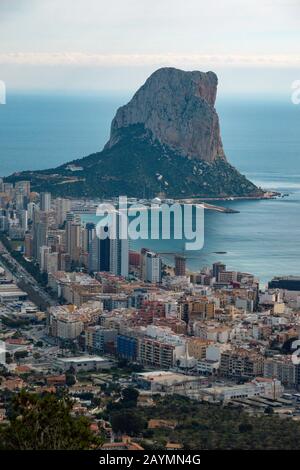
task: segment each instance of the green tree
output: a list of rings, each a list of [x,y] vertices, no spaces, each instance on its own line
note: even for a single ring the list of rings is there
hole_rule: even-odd
[[[122,390],[122,396],[124,404],[129,403],[130,403],[134,406],[136,406],[139,395],[139,391],[136,389],[132,387],[128,387]]]
[[[76,379],[74,375],[70,373],[66,373],[66,385],[68,386],[72,386],[76,383]]]
[[[11,364],[13,362],[12,357],[10,353],[6,352],[6,354],[5,358],[6,364]]]
[[[264,414],[270,414],[270,415],[274,414],[274,410],[271,406],[267,406],[269,407],[266,407],[264,412],[266,413]]]
[[[16,351],[14,355],[16,361],[22,358],[24,358],[28,356],[28,351]]]
[[[124,433],[130,435],[136,435],[140,434],[145,427],[145,421],[139,413],[130,411],[121,411],[112,414],[110,421],[111,421],[112,428],[115,433]]]
[[[72,402],[66,397],[59,399],[54,395],[48,394],[41,396],[22,391],[14,397],[12,402],[11,417],[9,425],[3,425],[0,429],[0,450],[79,450],[95,448],[99,448],[102,443],[102,439],[96,436],[90,429],[88,420],[83,417],[75,417],[71,416]]]
[[[253,428],[253,426],[251,424],[247,423],[241,423],[239,426],[239,431],[240,433],[244,433],[251,432]]]

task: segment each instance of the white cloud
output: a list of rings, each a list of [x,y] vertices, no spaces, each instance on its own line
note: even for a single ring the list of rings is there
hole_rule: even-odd
[[[172,53],[168,54],[104,54],[75,52],[39,53],[0,53],[0,64],[5,65],[60,66],[80,66],[84,67],[91,66],[103,67],[138,66],[174,66],[189,67],[202,65],[203,66],[245,66],[250,67],[254,66],[271,67],[296,67],[300,65],[300,55],[274,55],[242,54],[176,54]]]

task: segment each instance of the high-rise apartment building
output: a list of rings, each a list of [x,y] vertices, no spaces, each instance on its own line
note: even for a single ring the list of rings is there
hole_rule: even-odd
[[[19,223],[22,229],[25,233],[28,229],[28,214],[27,210],[21,209],[23,210],[18,211],[18,215]]]
[[[40,195],[40,210],[46,212],[50,211],[51,207],[51,194],[47,192],[42,192]]]
[[[110,270],[113,274],[125,277],[128,277],[129,267],[129,242],[128,237],[124,238],[121,238],[120,231],[121,216],[118,215],[116,218],[116,232],[113,237],[109,235],[110,241]],[[110,228],[108,233],[111,234]]]
[[[151,251],[142,248],[141,255],[141,275],[142,279],[146,282],[155,283],[160,283],[161,281],[162,264],[161,259],[157,254]]]
[[[98,238],[95,227],[94,228],[90,227],[88,231],[88,241],[89,245],[88,250],[88,266],[90,272],[110,271],[110,241],[109,237],[103,238]]]
[[[41,246],[40,249],[39,260],[40,260],[39,264],[41,273],[42,272],[46,272],[47,271],[46,266],[47,268],[47,255],[51,252],[51,248],[47,246]]]
[[[178,276],[185,276],[186,274],[186,261],[185,257],[180,255],[176,255],[175,258],[175,275]]]
[[[71,257],[72,261],[77,262],[80,260],[80,256],[82,251],[82,228],[81,224],[70,222],[67,223],[66,232],[66,248],[67,254],[68,252]]]
[[[15,184],[15,189],[16,195],[22,195],[28,197],[30,196],[30,181],[17,181]]]
[[[49,226],[49,212],[34,211],[33,230],[33,255],[37,260],[40,265],[40,248],[47,245],[47,238]]]
[[[66,220],[67,216],[67,213],[70,212],[71,208],[71,202],[69,199],[61,198],[56,198],[55,201],[56,221],[59,226],[63,224]]]
[[[48,252],[45,256],[45,270],[48,274],[50,273],[54,273],[58,271],[58,253],[56,252]]]
[[[226,265],[220,262],[217,262],[213,264],[213,278],[214,276],[216,280],[219,281],[220,272],[221,273],[226,271]]]
[[[28,234],[25,235],[25,257],[30,258],[34,257],[33,256],[33,239],[32,235],[28,233]]]

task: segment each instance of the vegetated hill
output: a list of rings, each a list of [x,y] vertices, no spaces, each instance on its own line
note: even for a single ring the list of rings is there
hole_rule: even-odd
[[[148,408],[127,409],[123,406],[121,411],[114,411],[124,417],[127,414],[135,417],[135,421],[140,424],[139,432],[133,435],[143,434],[142,446],[147,450],[164,449],[167,442],[179,443],[187,450],[202,450],[206,449],[215,450],[219,449],[226,450],[240,449],[245,450],[255,450],[280,449],[285,450],[300,449],[300,423],[288,417],[279,417],[272,413],[272,409],[267,409],[267,413],[259,415],[251,415],[242,409],[216,404],[201,403],[179,395],[170,395],[166,397],[154,396],[155,406]],[[174,430],[161,427],[156,429],[148,429],[147,424],[150,419],[169,420],[176,423]],[[110,416],[115,427],[119,425],[117,419],[113,419],[114,414],[112,411]]]
[[[32,189],[36,191],[50,191],[53,195],[77,197],[110,197],[122,194],[132,197],[152,197],[163,191],[167,196],[175,198],[194,197],[251,196],[263,194],[259,189],[225,160],[221,158],[216,159],[212,162],[206,162],[202,160],[183,157],[172,149],[154,140],[151,131],[147,130],[141,125],[132,125],[119,131],[119,139],[115,145],[100,152],[64,165],[52,170],[29,172],[23,172],[7,179],[9,181],[27,179],[31,181]]]

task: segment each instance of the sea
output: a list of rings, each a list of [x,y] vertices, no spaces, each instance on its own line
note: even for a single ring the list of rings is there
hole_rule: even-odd
[[[280,192],[285,196],[270,200],[223,201],[218,204],[237,210],[235,214],[205,211],[205,229],[204,246],[200,251],[186,253],[188,269],[196,271],[217,261],[223,261],[229,269],[249,272],[256,275],[264,286],[273,276],[286,275],[300,275],[300,106],[295,105],[288,99],[239,96],[220,96],[217,102],[217,110],[219,114],[223,143],[228,160],[250,179],[263,188]],[[130,100],[131,93],[98,94],[87,93],[69,94],[40,92],[28,94],[16,93],[7,94],[7,105],[0,105],[0,175],[5,176],[17,171],[43,169],[59,165],[67,161],[82,157],[102,149],[109,136],[110,124],[117,108]],[[179,240],[139,240],[131,242],[132,250],[145,246],[158,252],[169,253],[182,252],[183,242]],[[163,254],[166,262],[173,263],[173,255]]]

